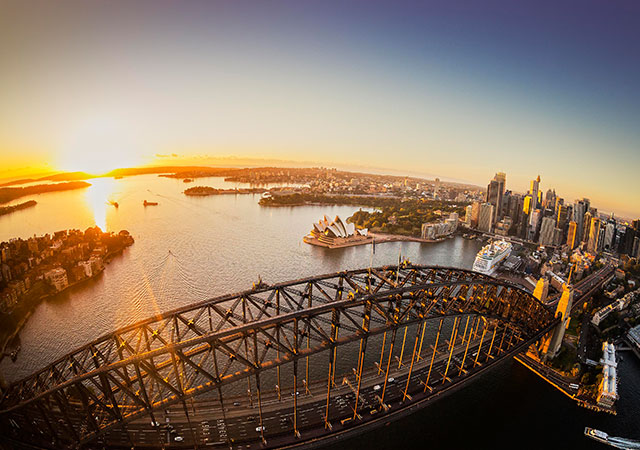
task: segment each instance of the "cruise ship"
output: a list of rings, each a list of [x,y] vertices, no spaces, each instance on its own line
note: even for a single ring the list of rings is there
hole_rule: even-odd
[[[478,253],[473,265],[473,270],[488,275],[492,275],[495,271],[500,263],[510,255],[512,247],[511,243],[502,240],[491,243],[483,247]]]

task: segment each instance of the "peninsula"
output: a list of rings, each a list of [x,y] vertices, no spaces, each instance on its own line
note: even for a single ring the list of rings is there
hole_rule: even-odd
[[[25,187],[4,187],[0,188],[0,204],[9,202],[18,198],[26,196],[44,193],[77,189],[85,188],[91,186],[91,184],[83,181],[73,181],[75,182],[70,182],[50,184],[41,184]]]
[[[66,230],[27,239],[15,239],[0,243],[0,251],[2,258],[0,265],[0,360],[4,355],[8,346],[15,348],[10,353],[14,358],[17,351],[15,338],[34,310],[41,301],[97,276],[104,270],[104,264],[135,242],[127,230],[122,230],[118,234],[102,232],[99,227],[92,227],[83,232],[79,230]]]
[[[16,211],[32,207],[36,205],[38,203],[34,200],[30,200],[25,202],[10,206],[2,207],[0,207],[0,216],[10,214]]]

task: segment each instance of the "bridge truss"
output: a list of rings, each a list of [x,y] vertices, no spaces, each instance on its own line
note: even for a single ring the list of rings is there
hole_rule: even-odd
[[[274,442],[302,442],[305,438],[305,427],[320,426],[327,434],[343,428],[345,415],[332,406],[342,370],[351,368],[353,381],[348,383],[355,401],[348,407],[354,423],[362,419],[361,389],[365,388],[369,375],[385,378],[376,396],[381,416],[389,411],[388,379],[397,367],[404,371],[407,386],[402,385],[400,403],[408,404],[442,388],[473,376],[483,367],[519,351],[548,331],[557,322],[552,313],[527,292],[508,282],[461,269],[413,265],[405,261],[402,265],[362,269],[296,280],[215,298],[192,306],[168,312],[110,333],[76,350],[5,390],[0,403],[0,430],[8,439],[46,448],[101,447],[112,432],[128,435],[132,447],[136,443],[130,432],[133,423],[158,425],[161,413],[170,407],[182,409],[195,448],[200,440],[192,421],[199,398],[213,399],[223,422],[231,400],[247,391],[261,431],[247,440],[274,446]],[[263,400],[274,395],[281,401],[285,390],[294,394],[285,398],[293,412],[290,430],[273,439],[264,427]],[[302,424],[298,419],[299,391],[322,390],[326,402],[321,424]],[[229,436],[224,446],[235,445]]]

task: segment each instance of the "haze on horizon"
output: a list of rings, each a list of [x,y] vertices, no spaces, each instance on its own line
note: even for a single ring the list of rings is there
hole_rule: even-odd
[[[530,2],[492,1],[463,6],[444,1],[388,3],[372,2],[181,2],[163,1],[126,2],[88,1],[6,1],[0,9],[0,96],[0,178],[19,173],[52,170],[103,172],[116,168],[163,162],[154,155],[176,153],[181,161],[236,155],[239,159],[316,161],[339,167],[367,167],[427,174],[485,185],[497,170],[507,172],[507,188],[524,193],[530,180],[541,174],[543,191],[552,187],[569,202],[586,195],[598,209],[640,217],[640,84],[640,3],[634,0],[606,1]]]

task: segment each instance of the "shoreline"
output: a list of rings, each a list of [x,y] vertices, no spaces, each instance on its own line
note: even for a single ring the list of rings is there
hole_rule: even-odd
[[[412,236],[377,233],[371,233],[367,236],[356,240],[333,244],[329,244],[321,242],[314,238],[310,238],[309,236],[304,236],[302,241],[308,244],[331,249],[345,248],[349,247],[372,244],[375,240],[376,244],[391,242],[407,242],[430,243],[444,242],[447,238],[447,237],[435,240],[425,239]]]
[[[43,295],[39,298],[35,300],[32,306],[22,318],[17,321],[15,330],[0,343],[0,363],[7,356],[6,351],[8,346],[19,334],[26,324],[28,320],[33,314],[35,310],[42,302],[65,292],[84,283],[95,279],[105,271],[104,266],[101,270],[89,277],[71,283],[63,289],[57,292],[49,293]],[[108,264],[116,255],[123,252],[130,245],[128,245],[106,254],[104,258],[104,264]]]

